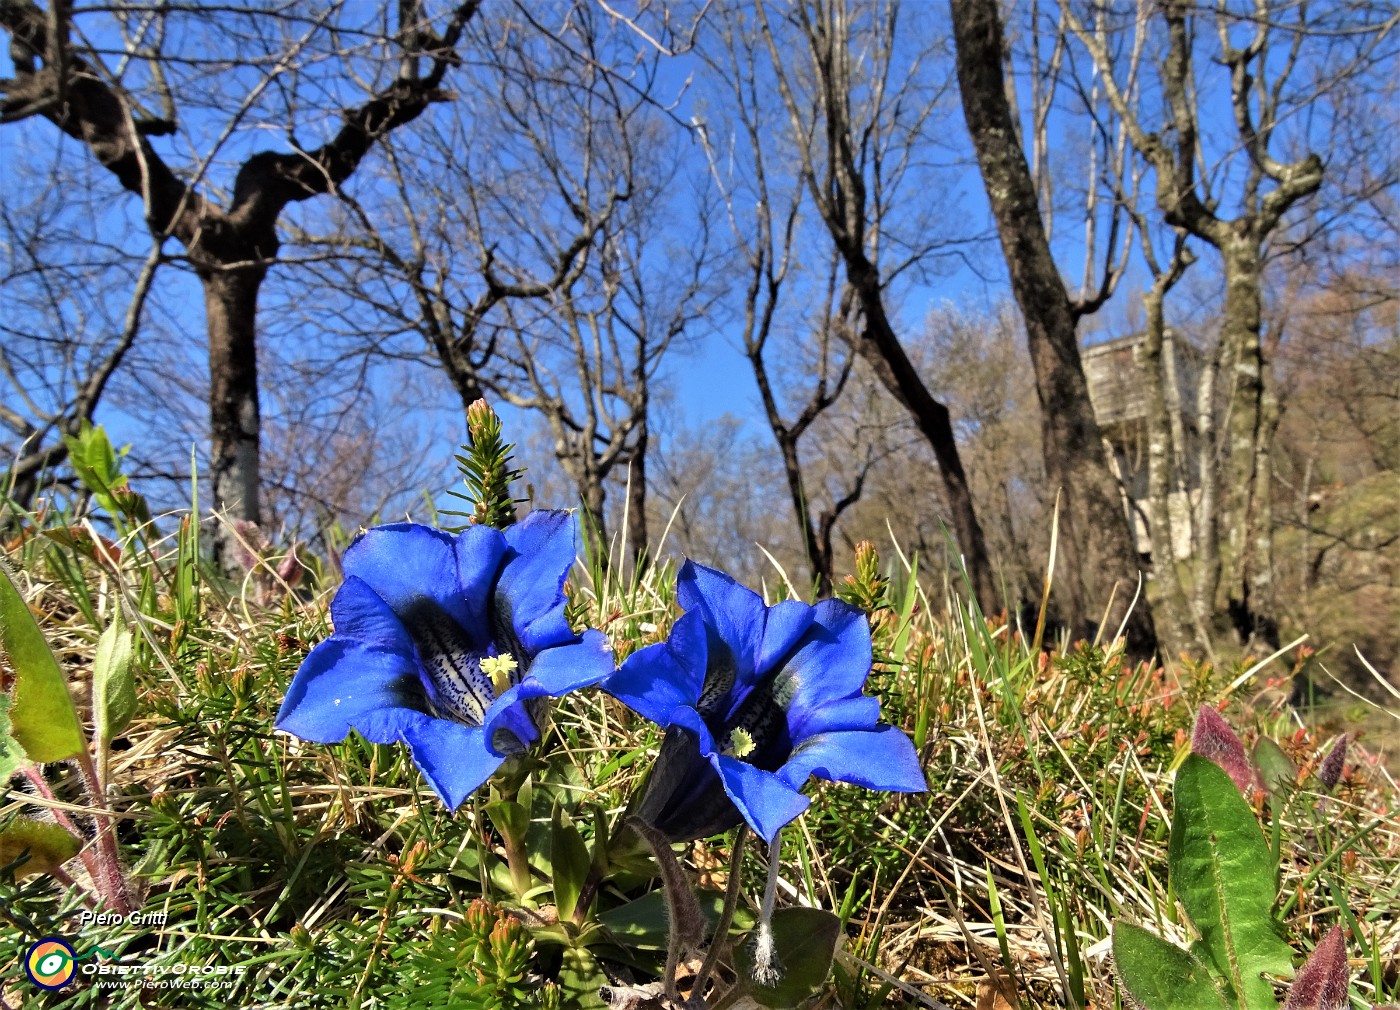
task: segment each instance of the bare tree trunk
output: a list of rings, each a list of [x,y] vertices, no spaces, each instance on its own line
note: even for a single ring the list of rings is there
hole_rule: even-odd
[[[649,436],[645,415],[641,419],[634,449],[631,454],[628,478],[627,536],[635,571],[639,574],[649,558],[649,539],[647,515],[647,454],[649,446]]]
[[[1142,366],[1143,380],[1148,396],[1148,488],[1147,509],[1150,526],[1153,568],[1160,596],[1159,633],[1166,651],[1196,653],[1200,644],[1192,632],[1192,617],[1176,564],[1169,498],[1173,485],[1172,427],[1166,385],[1171,379],[1162,365],[1166,330],[1162,302],[1170,283],[1168,274],[1161,274],[1142,299],[1147,313]]]
[[[1193,547],[1196,564],[1193,599],[1193,608],[1196,620],[1209,634],[1213,629],[1216,599],[1221,575],[1221,559],[1219,547],[1219,490],[1218,435],[1215,418],[1215,400],[1223,346],[1218,344],[1200,377],[1197,398],[1197,428],[1200,495],[1195,517]]]
[[[1230,538],[1232,562],[1229,572],[1229,610],[1240,641],[1250,647],[1265,644],[1277,648],[1279,642],[1272,577],[1272,496],[1271,451],[1272,433],[1277,424],[1277,407],[1262,346],[1261,256],[1258,239],[1249,233],[1233,236],[1221,249],[1225,272],[1226,294],[1221,336],[1231,367],[1232,396],[1228,425],[1230,442]]]
[[[830,595],[833,583],[833,575],[829,553],[825,558],[813,522],[797,449],[797,440],[786,431],[779,417],[770,416],[770,426],[778,443],[786,480],[811,574],[816,584],[817,596],[822,599]]]
[[[1113,631],[1124,621],[1128,647],[1135,656],[1149,656],[1157,646],[1151,610],[1143,600],[1127,612],[1138,586],[1139,564],[1130,523],[1120,504],[1118,488],[1104,457],[1101,434],[1093,414],[1079,353],[1074,309],[1050,251],[1032,179],[1007,101],[1002,70],[1003,35],[995,0],[951,0],[962,104],[1010,273],[1013,290],[1024,317],[1041,409],[1043,449],[1047,479],[1064,495],[1059,540],[1065,604],[1070,622],[1084,634],[1112,596],[1106,620]]]
[[[256,340],[257,295],[267,268],[256,266],[202,271],[208,337],[211,476],[214,508],[225,510],[231,517],[254,523],[260,522],[259,432],[260,426]],[[236,542],[231,529],[221,524],[215,531],[216,556],[227,559]]]
[[[842,248],[848,279],[857,294],[864,316],[865,326],[853,344],[888,391],[904,406],[935,454],[958,546],[978,603],[984,613],[993,614],[1004,608],[953,431],[949,409],[931,395],[903,348],[884,309],[882,290],[877,271],[859,248]]]

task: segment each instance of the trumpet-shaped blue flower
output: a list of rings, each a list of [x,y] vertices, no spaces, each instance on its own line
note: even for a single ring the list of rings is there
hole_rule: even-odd
[[[800,791],[810,775],[888,791],[923,791],[925,782],[914,747],[900,729],[879,723],[879,701],[862,693],[873,660],[868,621],[862,610],[830,599],[813,606],[791,600],[766,607],[760,597],[721,572],[687,561],[678,575],[677,598],[686,613],[676,621],[668,640],[637,652],[599,686],[643,716],[668,728],[657,760],[632,811],[678,842],[724,831],[744,820],[770,844],[781,827],[799,815],[810,802]]]
[[[575,523],[569,512],[537,511],[504,531],[473,525],[457,536],[408,522],[372,528],[350,545],[343,558],[344,582],[330,605],[335,633],[309,654],[293,678],[275,726],[306,740],[327,743],[343,740],[351,728],[374,743],[406,742],[418,767],[445,804],[453,810],[509,757],[537,742],[544,696],[558,696],[600,680],[615,669],[605,636],[593,630],[575,636],[565,618],[563,585],[577,554]]]

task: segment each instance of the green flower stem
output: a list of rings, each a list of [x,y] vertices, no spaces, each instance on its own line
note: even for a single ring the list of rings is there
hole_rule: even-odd
[[[91,804],[95,810],[98,874],[95,878],[111,912],[125,916],[134,908],[120,863],[112,820],[103,785],[99,778],[90,753],[84,748],[76,757]]]
[[[502,839],[512,883],[517,899],[523,902],[526,894],[531,889],[533,880],[529,863],[528,854],[518,840],[503,832]]]
[[[710,974],[714,971],[722,950],[726,944],[730,927],[735,913],[742,884],[741,873],[743,854],[748,839],[749,829],[747,823],[741,823],[736,832],[731,854],[725,901],[705,959],[692,985],[692,997],[701,997]]]
[[[350,1006],[359,1006],[361,1002],[361,995],[378,961],[380,952],[391,918],[394,913],[403,883],[402,878],[396,875],[391,883],[375,938],[370,950],[365,969],[359,980],[350,1002]]]

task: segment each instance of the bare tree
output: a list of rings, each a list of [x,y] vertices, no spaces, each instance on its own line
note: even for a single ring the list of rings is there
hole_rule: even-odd
[[[1243,642],[1278,644],[1273,568],[1273,469],[1271,453],[1280,410],[1263,332],[1263,282],[1269,243],[1291,209],[1318,191],[1324,181],[1324,162],[1310,147],[1307,127],[1288,126],[1293,115],[1368,66],[1400,15],[1362,11],[1359,20],[1336,11],[1316,15],[1306,4],[1279,11],[1260,0],[1245,9],[1219,4],[1212,18],[1219,49],[1212,59],[1223,71],[1223,93],[1235,130],[1229,146],[1216,161],[1204,141],[1201,109],[1208,101],[1210,80],[1196,69],[1198,16],[1190,5],[1176,0],[1155,7],[1166,35],[1157,88],[1141,96],[1123,85],[1109,42],[1110,27],[1102,21],[1086,28],[1067,4],[1064,9],[1070,28],[1098,66],[1107,96],[1127,128],[1131,141],[1155,172],[1157,205],[1168,222],[1217,249],[1225,272],[1220,340],[1221,366],[1229,377],[1229,508],[1233,565],[1227,581],[1232,618]],[[1162,130],[1153,131],[1147,99],[1165,103],[1168,119]],[[1207,606],[1213,605],[1215,576],[1208,575],[1198,590]],[[1311,35],[1329,50],[1328,56],[1310,59],[1305,49]],[[1304,88],[1293,79],[1301,72],[1312,78]],[[1220,209],[1227,199],[1236,207],[1232,217]],[[1148,19],[1148,6],[1140,5],[1135,18]],[[1209,540],[1203,546],[1212,559],[1218,554]],[[1213,529],[1213,517],[1203,517],[1202,528]]]
[[[994,0],[951,0],[959,85],[964,111],[1010,273],[1012,288],[1023,316],[1040,399],[1046,479],[1063,494],[1060,516],[1060,553],[1069,622],[1084,629],[1102,601],[1114,601],[1107,613],[1110,628],[1125,622],[1129,649],[1139,655],[1150,654],[1157,645],[1150,608],[1143,602],[1128,610],[1140,580],[1137,552],[1116,479],[1109,470],[1080,359],[1076,328],[1080,318],[1099,307],[1112,290],[1108,283],[1086,298],[1072,299],[1056,265],[1042,218],[1036,188],[1009,101],[1002,68],[1005,57],[1003,28]]]
[[[771,75],[764,74],[766,47],[757,26],[734,11],[720,10],[717,44],[699,50],[722,90],[718,111],[693,120],[725,209],[744,280],[740,327],[743,349],[757,384],[765,417],[777,445],[799,535],[818,595],[830,596],[834,580],[834,537],[837,521],[859,500],[874,457],[872,445],[852,446],[847,458],[859,461],[849,479],[827,499],[820,481],[811,481],[799,447],[804,437],[841,396],[854,369],[850,331],[858,315],[853,288],[839,282],[840,255],[832,248],[824,282],[811,263],[800,262],[800,215],[810,198],[807,172],[796,152],[778,141],[783,114],[770,109]],[[801,379],[782,379],[795,372],[794,363],[804,364]],[[795,303],[802,318],[795,324],[789,321]],[[716,150],[714,134],[725,139],[726,149]],[[786,329],[796,339],[782,340]]]
[[[0,1],[0,25],[10,34],[17,76],[4,82],[0,118],[7,123],[39,114],[80,143],[131,192],[142,199],[144,219],[158,247],[171,237],[180,243],[203,288],[209,346],[211,478],[215,503],[237,519],[256,522],[260,517],[257,303],[259,290],[278,251],[277,221],[287,205],[335,190],[353,173],[372,146],[390,131],[417,118],[430,103],[450,97],[440,88],[464,25],[475,14],[479,0],[469,0],[453,9],[439,34],[414,1],[399,5],[400,23],[392,41],[364,25],[336,23],[343,6],[303,14],[292,8],[273,13],[227,12],[222,37],[245,41],[248,49],[227,60],[234,66],[256,66],[260,78],[233,106],[206,156],[188,169],[180,170],[159,153],[150,138],[178,133],[171,54],[166,47],[166,32],[177,19],[202,17],[201,11],[159,7],[122,9],[115,25],[79,29],[73,12],[60,2],[47,11],[28,0]],[[336,135],[316,148],[297,143],[295,117],[306,105],[296,85],[305,76],[321,87],[325,79],[301,72],[311,65],[313,42],[328,37],[335,46],[358,35],[370,46],[391,41],[397,49],[395,74],[362,104],[342,108]],[[271,91],[283,99],[275,117],[290,142],[286,151],[257,151],[239,164],[229,196],[220,200],[206,177],[213,157]],[[127,43],[115,67],[88,38],[123,32]],[[147,97],[125,82],[137,64],[149,67]],[[224,556],[232,546],[225,535],[216,540],[216,552]],[[159,116],[141,111],[159,103]],[[210,69],[199,64],[197,79]]]
[[[700,207],[695,244],[685,250],[676,245],[663,253],[655,247],[661,207],[654,201],[663,185],[650,195],[639,191],[600,231],[587,269],[559,287],[547,312],[525,318],[510,304],[505,312],[513,341],[503,352],[509,370],[492,384],[497,394],[511,404],[538,413],[550,427],[556,457],[575,483],[600,558],[610,555],[606,501],[607,482],[618,467],[627,470],[627,545],[634,562],[640,565],[649,546],[646,497],[651,401],[659,367],[670,348],[704,319],[714,294],[705,269],[710,255],[705,209]],[[657,255],[666,255],[671,269],[657,270]]]
[[[647,548],[646,470],[651,402],[658,369],[667,351],[703,318],[710,300],[708,214],[703,193],[693,193],[657,108],[657,79],[663,54],[640,44],[634,32],[577,6],[556,31],[506,8],[497,20],[479,19],[475,41],[484,58],[458,81],[466,96],[455,117],[445,117],[403,144],[387,141],[386,175],[358,179],[355,193],[340,192],[347,215],[335,235],[298,234],[299,242],[332,253],[314,270],[351,305],[344,353],[416,360],[442,371],[465,407],[484,394],[537,413],[551,431],[554,455],[575,484],[592,532],[607,542],[607,488],[615,473],[628,474],[627,540],[637,556]]]
[[[77,435],[83,424],[92,422],[115,374],[129,355],[142,326],[147,300],[163,257],[155,244],[143,257],[136,248],[106,247],[99,223],[108,194],[99,186],[95,193],[81,173],[55,157],[35,192],[23,194],[9,185],[0,199],[0,244],[6,259],[0,286],[8,310],[0,324],[0,374],[8,389],[0,408],[0,424],[7,432],[5,453],[10,465],[0,487],[19,507],[30,507],[41,486],[53,484],[68,450],[64,437]],[[40,151],[14,146],[10,158],[41,157]]]
[[[903,234],[894,226],[897,191],[919,162],[919,140],[938,105],[938,88],[930,93],[922,70],[923,52],[911,56],[898,46],[899,6],[893,2],[869,9],[867,18],[841,0],[818,0],[797,5],[776,28],[762,4],[754,9],[814,203],[841,257],[861,321],[850,330],[852,346],[894,398],[909,411],[938,461],[953,527],[979,604],[989,613],[1002,607],[946,405],[934,399],[900,341],[887,304],[889,284],[907,271],[915,271],[949,240],[944,233]],[[932,206],[925,192],[919,218],[924,222]]]

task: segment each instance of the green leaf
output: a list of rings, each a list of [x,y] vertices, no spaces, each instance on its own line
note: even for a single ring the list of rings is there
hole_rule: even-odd
[[[523,804],[510,800],[497,799],[486,803],[483,808],[495,828],[509,844],[520,846],[524,845],[530,822],[529,812]]]
[[[564,949],[558,983],[564,992],[566,1006],[580,1010],[603,1010],[606,1006],[599,994],[599,989],[608,983],[608,979],[589,950],[579,947],[569,947]]]
[[[1258,770],[1263,784],[1270,794],[1277,795],[1280,791],[1295,785],[1297,777],[1297,768],[1274,740],[1261,736],[1256,743],[1253,752],[1253,763]]]
[[[16,861],[27,851],[28,858],[16,871],[16,879],[38,874],[48,874],[76,856],[82,847],[82,841],[65,829],[56,824],[41,822],[26,818],[16,818],[0,829],[0,866],[6,866]]]
[[[8,714],[10,699],[8,695],[0,693],[0,790],[7,783],[11,775],[21,767],[24,762],[22,750],[10,734],[10,722]]]
[[[783,972],[780,980],[773,986],[760,985],[753,977],[754,967],[752,950],[747,944],[739,950],[736,958],[739,975],[753,999],[772,1010],[793,1010],[819,990],[829,975],[841,929],[839,919],[830,912],[814,908],[793,907],[777,910],[771,919],[778,964]]]
[[[93,718],[99,738],[104,744],[109,743],[129,725],[137,710],[137,699],[132,660],[133,637],[119,619],[115,618],[99,639],[94,662],[92,698],[93,704]]]
[[[655,890],[627,904],[603,911],[597,917],[616,940],[630,947],[641,949],[665,950],[667,945],[669,925],[663,890]],[[724,898],[723,894],[713,891],[700,891],[696,897],[712,931],[718,921]],[[755,918],[748,910],[738,908],[730,930],[742,931],[752,927]]]
[[[77,436],[64,435],[63,440],[68,450],[69,462],[75,473],[88,489],[101,499],[110,500],[110,492],[121,480],[117,455],[103,427],[99,425],[95,427],[85,420]]]
[[[1213,982],[1205,965],[1193,955],[1143,928],[1120,922],[1114,925],[1112,933],[1113,968],[1121,989],[1135,1002],[1148,1010],[1227,1010],[1225,1000]]]
[[[1243,1010],[1276,1010],[1271,984],[1260,975],[1264,972],[1291,978],[1293,954],[1276,929],[1271,911],[1275,896],[1276,863],[1253,814],[1228,774],[1207,758],[1189,754],[1177,775],[1174,788],[1175,812],[1169,846],[1169,873],[1182,903],[1200,935],[1214,967],[1229,982],[1232,1005]]]
[[[57,762],[73,757],[85,748],[86,743],[65,681],[52,652],[27,605],[5,569],[0,568],[0,641],[15,673],[9,715],[11,736],[20,746],[29,760],[38,763]]]
[[[197,616],[199,605],[198,585],[199,581],[198,563],[199,553],[199,525],[191,514],[183,517],[177,539],[177,565],[175,579],[175,615],[177,620],[189,621]]]
[[[913,624],[913,613],[918,594],[918,556],[915,552],[911,559],[910,570],[904,583],[902,597],[898,604],[898,632],[890,650],[892,658],[897,662],[903,663],[906,657]]]
[[[581,834],[561,805],[556,805],[553,811],[551,841],[551,857],[554,896],[559,917],[565,920],[573,919],[582,888],[592,866],[587,847]]]

